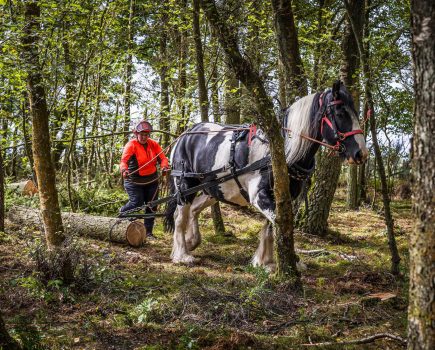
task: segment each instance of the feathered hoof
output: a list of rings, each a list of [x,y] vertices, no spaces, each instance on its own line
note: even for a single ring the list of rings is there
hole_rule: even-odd
[[[171,261],[175,264],[182,264],[191,265],[200,260],[195,258],[191,255],[185,254],[182,255],[177,257],[173,257]]]

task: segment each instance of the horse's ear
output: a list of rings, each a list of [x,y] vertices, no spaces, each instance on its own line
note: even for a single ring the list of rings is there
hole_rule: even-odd
[[[336,80],[338,81],[334,82],[332,90],[333,98],[334,100],[338,99],[339,95],[340,87],[342,83],[340,80]]]

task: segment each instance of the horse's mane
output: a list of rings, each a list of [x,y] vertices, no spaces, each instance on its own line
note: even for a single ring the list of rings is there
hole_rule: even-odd
[[[301,134],[313,136],[317,131],[317,123],[313,122],[318,119],[315,117],[318,112],[318,100],[319,94],[311,94],[299,99],[288,108],[286,112],[286,117],[284,118],[285,124],[284,126],[292,131],[290,135],[286,138],[285,147],[287,164],[293,164],[304,157],[312,144],[312,142],[298,136]]]

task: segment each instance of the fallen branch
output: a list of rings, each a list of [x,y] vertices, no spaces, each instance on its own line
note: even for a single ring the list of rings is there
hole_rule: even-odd
[[[311,347],[318,347],[333,346],[352,345],[365,344],[373,342],[378,339],[387,338],[397,341],[404,345],[406,345],[407,341],[401,337],[393,334],[387,333],[380,333],[364,338],[347,341],[339,342],[329,342],[319,343],[305,344],[301,344],[302,346]]]

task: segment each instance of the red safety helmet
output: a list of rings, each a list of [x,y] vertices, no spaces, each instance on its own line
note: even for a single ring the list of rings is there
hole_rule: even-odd
[[[147,121],[140,121],[136,126],[134,130],[134,133],[147,132],[152,132],[153,129],[151,124]]]

